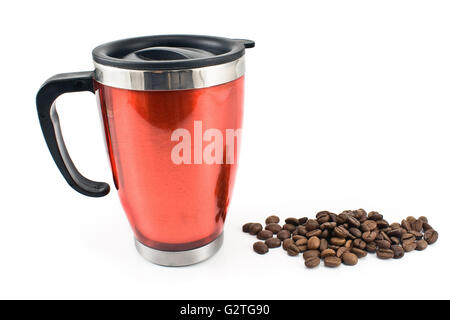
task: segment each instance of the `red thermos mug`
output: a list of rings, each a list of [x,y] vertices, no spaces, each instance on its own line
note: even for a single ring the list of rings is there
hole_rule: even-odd
[[[145,259],[161,265],[178,266],[193,264],[209,258],[221,247],[223,240],[223,228],[236,174],[243,112],[244,84],[244,49],[254,47],[254,41],[190,35],[166,35],[126,39],[103,44],[93,50],[95,71],[62,74],[56,75],[45,82],[38,92],[36,100],[40,124],[50,152],[61,173],[72,188],[86,196],[99,197],[107,195],[111,187],[106,183],[89,180],[79,173],[69,156],[63,140],[54,101],[62,93],[88,91],[96,95],[101,114],[114,183],[135,236],[136,249]]]

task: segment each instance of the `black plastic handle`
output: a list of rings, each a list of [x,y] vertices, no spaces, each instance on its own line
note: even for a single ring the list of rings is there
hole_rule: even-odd
[[[42,130],[50,152],[54,160],[60,171],[70,186],[77,191],[87,196],[96,197],[101,197],[107,195],[110,190],[110,186],[104,182],[96,182],[88,179],[81,175],[73,163],[66,148],[62,135],[58,116],[54,102],[56,98],[65,93],[88,91],[94,93],[93,82],[93,72],[78,72],[76,73],[68,73],[56,75],[46,81],[39,90],[36,97],[36,102],[39,119]]]

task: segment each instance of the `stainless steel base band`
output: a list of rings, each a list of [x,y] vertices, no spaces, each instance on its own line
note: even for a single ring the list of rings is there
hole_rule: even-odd
[[[217,252],[221,247],[223,243],[223,232],[221,235],[211,242],[201,247],[190,250],[182,251],[163,251],[151,248],[143,244],[135,239],[135,244],[138,252],[147,260],[158,265],[169,266],[185,266],[195,264],[205,260],[209,258]]]
[[[243,55],[241,58],[225,64],[192,69],[168,70],[134,70],[117,68],[103,65],[94,62],[95,70],[95,80],[107,86],[131,90],[145,91],[154,90],[181,90],[202,88],[214,86],[232,81],[244,75],[245,71],[245,60]]]

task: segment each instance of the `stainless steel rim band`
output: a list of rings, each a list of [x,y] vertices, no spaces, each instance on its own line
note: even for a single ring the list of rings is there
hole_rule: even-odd
[[[204,88],[222,84],[232,81],[244,75],[245,71],[245,64],[244,55],[241,58],[224,64],[200,68],[191,69],[169,70],[136,70],[116,68],[99,64],[94,61],[95,71],[95,80],[107,86],[131,90],[145,91],[158,90],[182,90]]]
[[[136,249],[142,257],[151,262],[159,265],[168,266],[185,266],[195,264],[205,260],[214,255],[221,247],[223,243],[223,233],[213,241],[201,247],[189,250],[181,251],[163,251],[151,248],[143,244],[136,239],[135,240]]]

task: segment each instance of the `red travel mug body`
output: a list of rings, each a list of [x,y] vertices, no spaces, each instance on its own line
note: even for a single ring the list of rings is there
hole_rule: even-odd
[[[253,41],[204,36],[180,35],[145,37],[116,41],[99,46],[93,52],[95,71],[65,74],[52,77],[42,86],[37,95],[37,105],[40,122],[49,149],[59,169],[69,184],[82,194],[97,197],[109,194],[109,184],[89,180],[81,175],[72,162],[64,145],[54,102],[59,95],[67,92],[90,91],[96,95],[101,112],[108,152],[115,186],[135,236],[135,242],[139,253],[148,260],[161,265],[178,266],[193,264],[209,258],[221,247],[223,240],[223,226],[231,196],[236,173],[242,124],[244,89],[244,49],[254,47]]]

